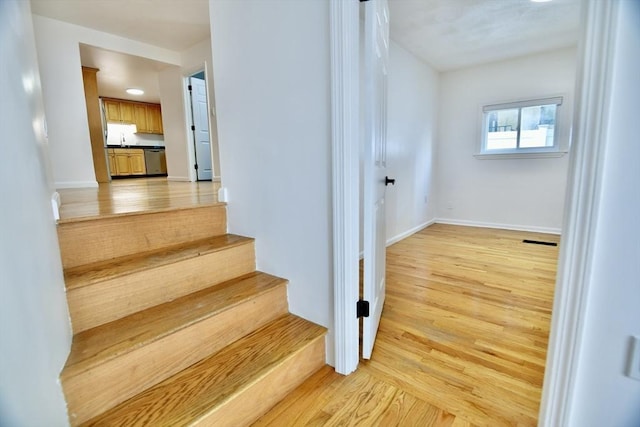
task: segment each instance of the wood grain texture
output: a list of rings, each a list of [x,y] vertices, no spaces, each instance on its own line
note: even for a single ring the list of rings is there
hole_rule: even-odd
[[[198,424],[239,426],[248,424],[258,417],[298,383],[324,365],[324,339],[325,329],[292,315],[288,314],[281,317],[230,345],[210,357],[195,364],[107,412],[87,422],[86,425],[105,426],[139,426],[143,425],[166,426],[180,426]]]
[[[110,179],[108,170],[104,145],[104,140],[102,120],[98,92],[97,73],[98,69],[86,67],[82,66],[83,83],[87,113],[87,121],[89,129],[90,142],[94,169],[97,182],[102,183],[108,183]]]
[[[222,205],[210,205],[197,207],[142,214],[130,214],[62,222],[58,224],[58,235],[63,267],[67,268],[159,249],[170,246],[226,233],[226,207]]]
[[[272,276],[255,273],[229,282],[144,311],[74,336],[71,354],[61,376],[71,419],[74,424],[83,422],[217,351],[254,330],[287,313],[286,281]]]
[[[67,298],[74,334],[104,324],[148,308],[251,272],[255,270],[255,260],[253,239],[230,235],[224,235],[198,241],[189,244],[141,255],[131,259],[117,259],[110,263],[100,263],[66,271],[67,291]]]
[[[546,355],[558,252],[556,247],[523,244],[523,239],[559,242],[559,236],[513,231],[454,226],[436,224],[392,246],[387,249],[387,295],[377,338],[371,361],[361,361],[359,369],[348,377],[342,377],[328,368],[313,376],[257,421],[255,426],[307,425],[454,426],[536,426]]]
[[[148,178],[120,179],[104,184],[99,184],[99,188],[88,188],[58,189],[62,204],[60,209],[61,223],[82,218],[106,217],[110,216],[146,212],[156,212],[218,203],[217,192],[220,187],[220,182],[177,182],[169,181],[163,177]]]

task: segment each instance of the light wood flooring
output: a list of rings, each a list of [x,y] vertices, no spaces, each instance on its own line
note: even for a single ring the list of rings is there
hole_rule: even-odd
[[[327,367],[312,377],[257,422],[254,426],[354,426],[358,425],[401,426],[536,426],[543,378],[553,296],[558,247],[523,244],[523,238],[557,242],[560,236],[436,224],[388,248],[386,301],[372,359],[361,363],[358,371],[344,378]]]
[[[357,373],[344,377],[325,366],[258,421],[257,426],[338,425],[469,426],[536,425],[546,354],[558,251],[557,247],[523,244],[522,238],[559,242],[559,236],[436,224],[388,248],[387,259],[387,296],[372,360],[362,361]],[[169,182],[164,178],[114,181],[97,189],[61,189],[61,222],[82,218],[217,203],[217,183],[205,182],[195,183]]]
[[[218,202],[217,193],[221,183],[208,181],[194,182],[182,182],[168,181],[165,177],[151,178],[117,179],[109,183],[99,184],[99,188],[58,189],[61,199],[60,222],[64,222],[75,218],[100,217],[139,212],[151,212],[209,204],[214,204]]]

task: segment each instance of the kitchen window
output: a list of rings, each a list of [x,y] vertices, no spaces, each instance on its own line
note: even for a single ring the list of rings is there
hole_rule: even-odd
[[[550,157],[563,155],[567,150],[560,150],[557,123],[564,97],[547,98],[489,105],[482,106],[482,131],[480,149],[476,157],[483,158],[520,157]]]

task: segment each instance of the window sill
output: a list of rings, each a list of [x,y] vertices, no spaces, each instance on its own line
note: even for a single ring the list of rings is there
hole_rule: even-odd
[[[537,158],[558,158],[564,156],[568,151],[547,151],[545,152],[514,152],[492,153],[478,153],[474,154],[474,157],[480,160],[503,159],[514,159]]]

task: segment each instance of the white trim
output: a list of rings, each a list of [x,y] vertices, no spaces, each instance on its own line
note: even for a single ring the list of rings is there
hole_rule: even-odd
[[[59,210],[61,206],[61,201],[59,193],[55,190],[52,194],[51,199],[52,209],[54,220],[57,222],[60,218]]]
[[[576,106],[574,114],[575,144],[571,157],[565,210],[563,244],[560,252],[556,287],[539,418],[539,426],[565,426],[570,424],[579,352],[581,344],[594,245],[596,221],[600,199],[604,147],[606,139],[611,81],[616,18],[618,13],[618,1],[591,1],[583,3],[583,15],[582,20],[584,31],[581,44],[576,90]]]
[[[64,182],[55,182],[54,186],[56,190],[61,189],[86,188],[98,188],[98,184],[97,181],[66,181]]]
[[[557,158],[562,157],[569,152],[565,150],[541,151],[534,151],[528,152],[521,149],[515,152],[513,151],[502,153],[497,152],[495,153],[478,153],[474,154],[474,157],[480,160],[505,159],[522,159],[545,158]]]
[[[511,102],[491,104],[489,105],[484,105],[482,109],[483,112],[490,112],[499,110],[508,109],[523,108],[532,106],[555,105],[561,105],[563,101],[563,96],[558,96],[524,100]]]
[[[358,74],[359,58],[359,2],[335,0],[330,2],[331,69],[332,150],[333,227],[334,301],[335,368],[337,372],[346,375],[357,369],[359,358],[359,324],[356,314],[356,304],[359,294],[359,265],[358,261],[359,235],[359,150],[358,138],[359,110],[358,102],[359,92]]]
[[[436,222],[435,218],[428,221],[410,229],[386,240],[386,245],[387,247],[392,245],[420,231],[434,224]]]
[[[434,223],[443,224],[456,225],[472,227],[489,228],[509,230],[530,232],[551,234],[562,235],[560,228],[545,227],[526,225],[509,224],[493,223],[477,221],[442,218],[436,218]]]
[[[167,181],[184,182],[192,182],[192,181],[189,177],[175,176],[168,176],[167,179]]]

